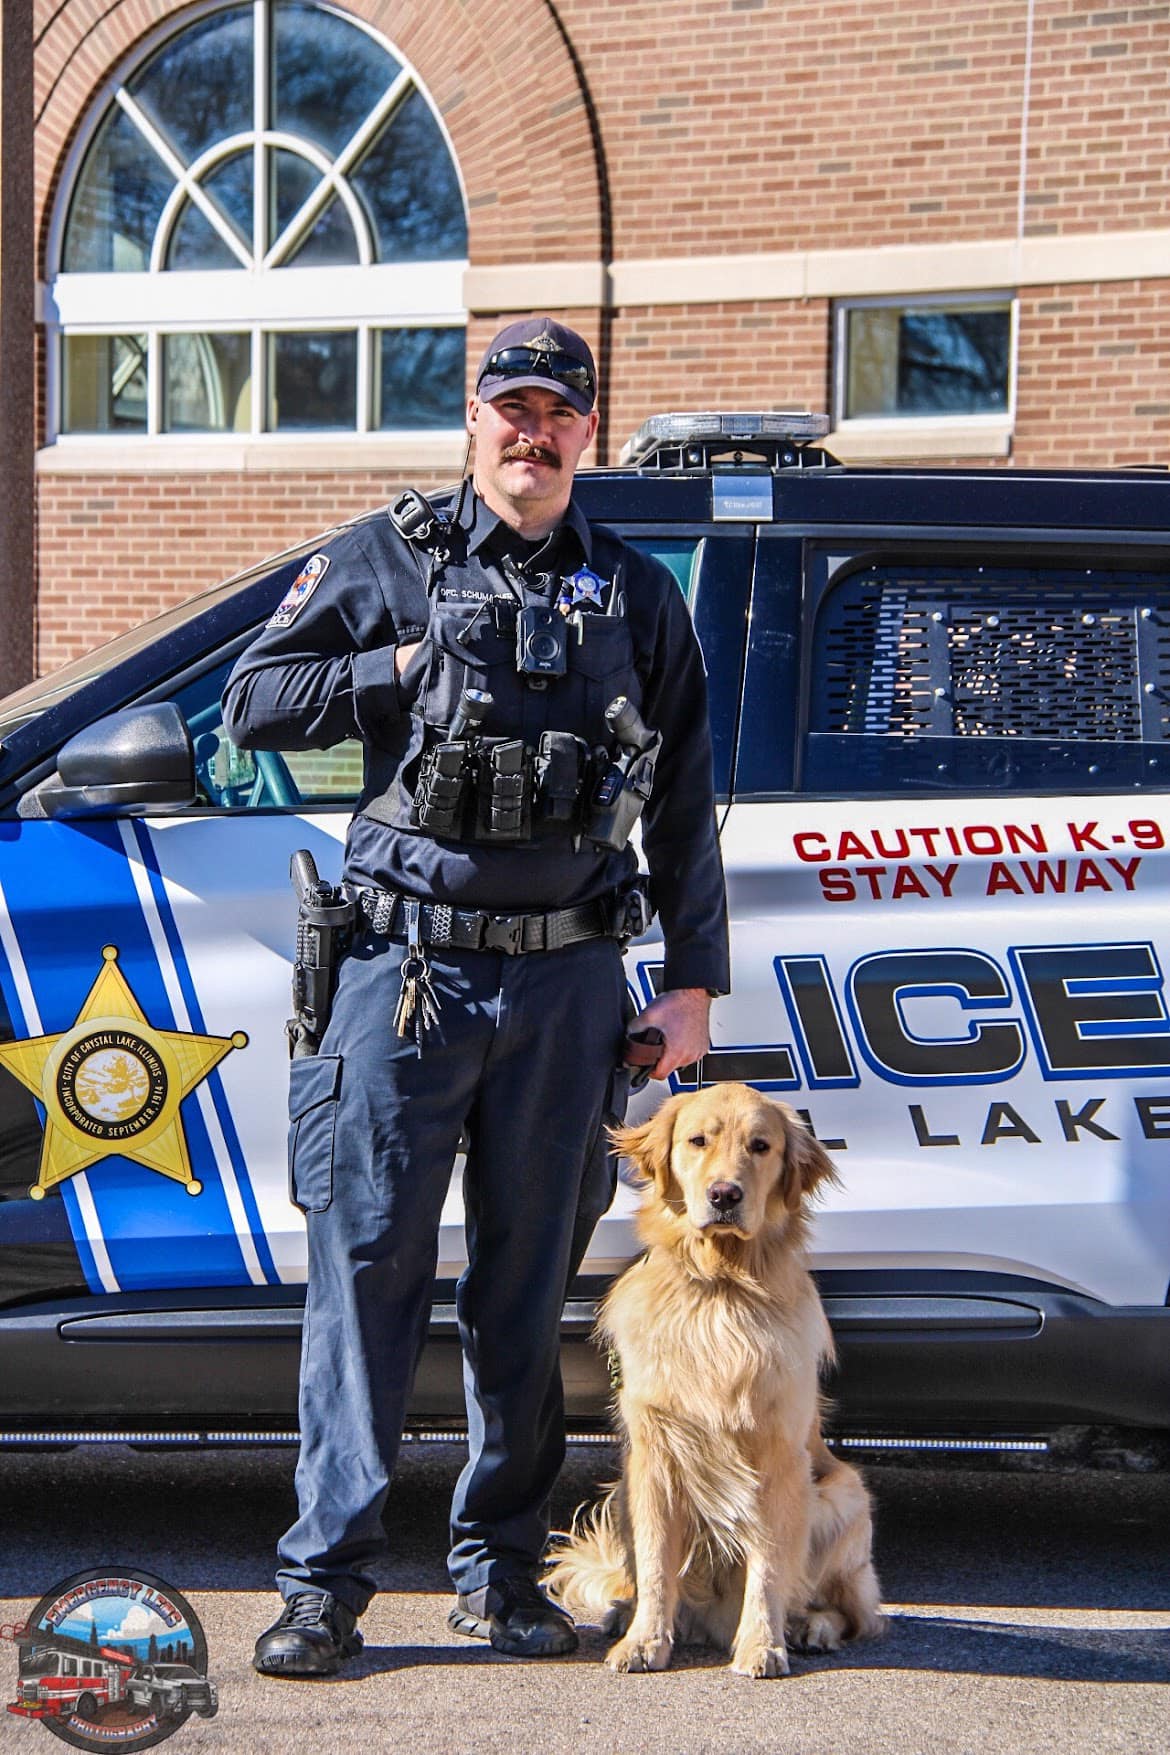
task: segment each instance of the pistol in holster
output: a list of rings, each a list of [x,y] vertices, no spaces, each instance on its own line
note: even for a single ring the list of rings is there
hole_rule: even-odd
[[[321,880],[311,853],[303,849],[293,853],[289,872],[299,905],[296,947],[292,983],[293,1015],[285,1025],[292,1059],[316,1055],[329,1018],[339,964],[348,944],[356,916],[356,906],[340,889]]]

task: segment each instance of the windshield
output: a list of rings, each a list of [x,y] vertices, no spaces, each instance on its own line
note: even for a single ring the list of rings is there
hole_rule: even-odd
[[[21,1659],[21,1675],[35,1675],[48,1674],[56,1671],[58,1662],[57,1655],[52,1649],[36,1649],[28,1656]]]

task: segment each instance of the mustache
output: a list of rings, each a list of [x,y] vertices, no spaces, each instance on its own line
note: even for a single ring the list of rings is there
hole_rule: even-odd
[[[502,461],[523,460],[531,460],[545,463],[556,469],[561,468],[560,459],[556,454],[540,446],[523,442],[506,448],[502,454]]]

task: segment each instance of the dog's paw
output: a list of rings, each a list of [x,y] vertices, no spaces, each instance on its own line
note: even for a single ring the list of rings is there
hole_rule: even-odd
[[[787,1639],[798,1649],[809,1651],[836,1651],[840,1648],[846,1636],[846,1621],[841,1614],[831,1609],[810,1609],[806,1613],[790,1617],[786,1629]]]
[[[774,1645],[753,1644],[734,1650],[730,1668],[733,1673],[753,1678],[773,1678],[789,1674],[790,1668],[787,1652],[783,1644]]]
[[[860,1614],[853,1628],[851,1637],[858,1639],[879,1639],[885,1637],[889,1631],[891,1624],[889,1618],[878,1610],[867,1610]]]
[[[642,1638],[628,1634],[608,1652],[605,1662],[610,1668],[619,1673],[636,1673],[665,1670],[670,1665],[672,1654],[672,1642],[669,1637],[657,1636]]]
[[[632,1601],[615,1599],[605,1613],[600,1624],[601,1630],[604,1635],[615,1638],[625,1634],[633,1619],[634,1605]]]

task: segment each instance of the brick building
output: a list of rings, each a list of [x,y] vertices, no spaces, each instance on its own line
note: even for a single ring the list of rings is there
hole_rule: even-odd
[[[507,315],[536,308],[564,317],[595,344],[605,391],[598,460],[609,460],[648,412],[672,407],[828,408],[841,457],[1047,464],[1162,460],[1170,427],[1170,6],[1140,3],[1106,10],[1068,0],[512,0],[33,0],[36,349],[36,669],[44,670],[288,542],[386,498],[395,483],[452,480],[462,463],[460,411],[468,362]],[[14,223],[12,117],[21,111],[19,5],[5,0],[3,123],[8,165],[0,221]],[[8,350],[21,306],[20,260],[0,234],[0,333]],[[7,450],[10,499],[21,490],[19,445]]]

